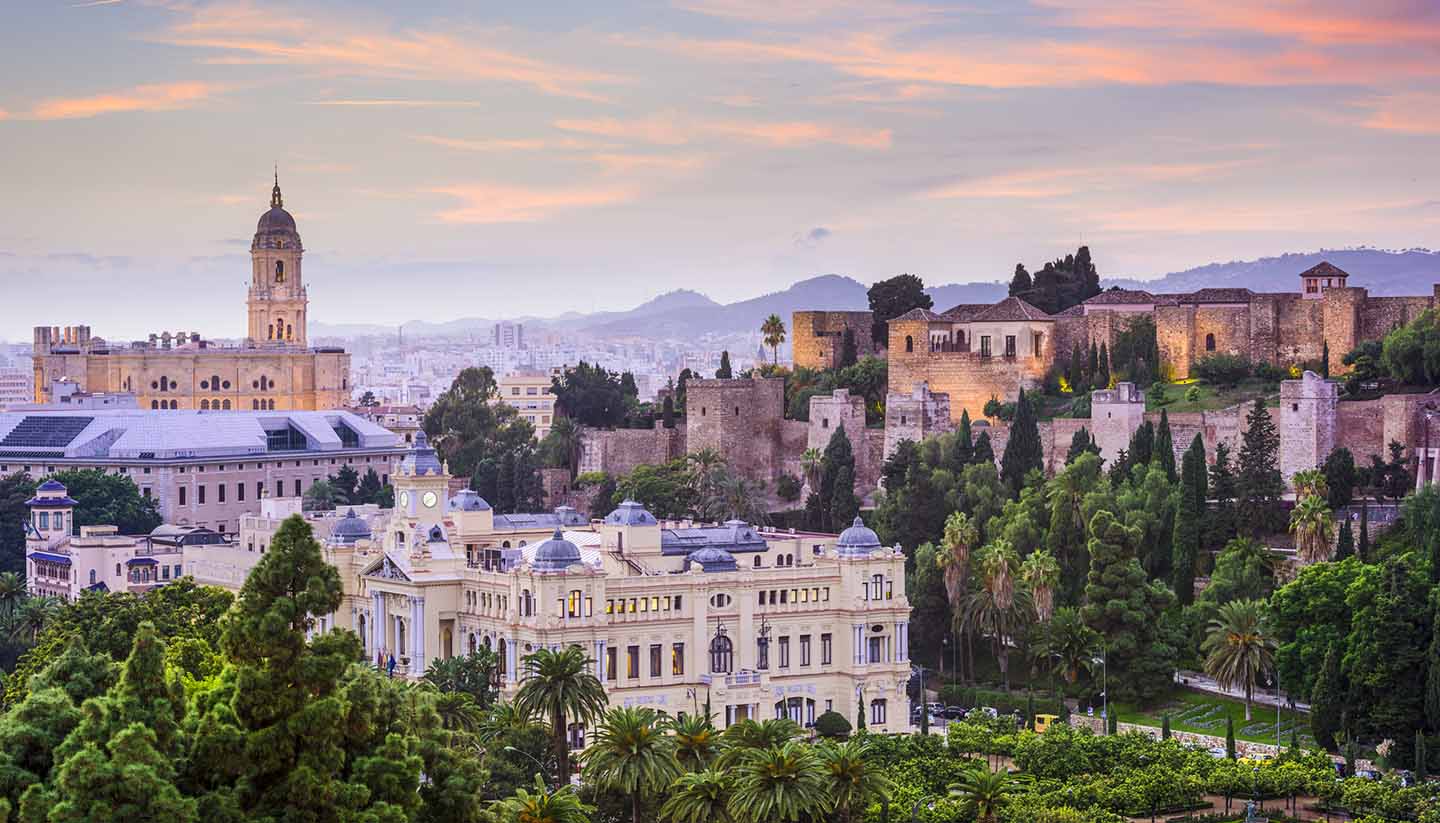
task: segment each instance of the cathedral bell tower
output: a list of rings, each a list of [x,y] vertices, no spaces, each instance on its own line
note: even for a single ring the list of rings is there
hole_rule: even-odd
[[[252,244],[252,283],[247,296],[248,318],[248,338],[253,344],[261,346],[282,345],[305,347],[308,299],[303,282],[301,266],[303,249],[294,219],[284,208],[277,172],[269,210],[260,216]]]

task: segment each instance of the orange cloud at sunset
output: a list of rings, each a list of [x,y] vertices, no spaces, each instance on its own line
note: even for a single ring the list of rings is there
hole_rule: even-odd
[[[49,99],[36,104],[30,115],[33,119],[52,120],[94,117],[111,113],[145,111],[167,111],[187,108],[208,98],[220,91],[220,87],[208,83],[188,82],[136,86],[127,90],[84,97]]]
[[[430,193],[447,195],[462,201],[458,207],[439,212],[435,215],[443,223],[474,224],[533,222],[544,220],[560,212],[591,207],[610,205],[632,199],[634,193],[624,188],[570,189],[536,189],[505,185],[474,184],[429,189]]]
[[[638,119],[627,120],[610,117],[584,120],[562,119],[553,123],[557,128],[610,138],[657,145],[682,145],[705,137],[726,136],[777,147],[791,147],[824,143],[839,144],[861,149],[885,149],[891,146],[891,131],[887,129],[861,129],[804,121],[774,122],[752,121],[688,121],[672,112]]]

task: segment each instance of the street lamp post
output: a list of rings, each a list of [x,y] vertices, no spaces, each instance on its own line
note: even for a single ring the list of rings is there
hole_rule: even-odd
[[[545,768],[543,763],[532,755],[513,746],[505,746],[503,751],[518,754],[528,759],[537,766],[537,773],[548,788],[548,782],[545,778]]]

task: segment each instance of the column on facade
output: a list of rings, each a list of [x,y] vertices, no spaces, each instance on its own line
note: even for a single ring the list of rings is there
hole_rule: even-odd
[[[606,641],[602,639],[594,641],[595,652],[594,656],[593,673],[603,684],[607,675],[604,669],[605,663],[605,657]]]
[[[370,619],[368,623],[370,638],[371,653],[378,655],[384,651],[384,642],[383,638],[384,628],[384,609],[382,593],[376,592],[371,595],[372,602]]]
[[[411,601],[411,634],[412,638],[411,663],[411,673],[416,676],[424,675],[425,667],[425,658],[426,654],[425,643],[425,609],[423,597],[413,597]]]
[[[866,662],[866,650],[864,640],[864,624],[860,625],[854,625],[852,628],[852,641],[854,650],[853,655],[853,663],[857,665],[864,665]]]
[[[909,661],[908,646],[908,631],[909,625],[908,621],[901,621],[897,626],[897,642],[898,646],[896,659],[899,661]]]
[[[755,619],[755,600],[752,595],[738,595],[738,624],[734,632],[735,660],[735,669],[758,671],[759,663],[759,637]],[[777,665],[777,661],[771,660],[767,662],[772,669]],[[708,603],[709,595],[708,590],[701,595]]]
[[[506,647],[508,678],[511,683],[518,682],[518,657],[516,640],[513,634],[507,638]]]

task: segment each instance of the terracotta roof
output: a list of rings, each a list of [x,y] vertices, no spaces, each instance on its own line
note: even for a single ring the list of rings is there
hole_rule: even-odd
[[[1179,302],[1200,304],[1215,303],[1248,303],[1254,294],[1249,288],[1205,288],[1187,294],[1179,295]]]
[[[947,319],[941,315],[927,309],[919,308],[915,308],[895,318],[890,322],[899,321],[943,321]]]
[[[993,304],[959,304],[942,313],[945,318],[957,321],[966,321],[983,311],[989,308]]]
[[[1084,304],[1076,304],[1051,316],[1053,317],[1065,317],[1082,316],[1084,313]]]
[[[1104,291],[1099,294],[1084,301],[1085,304],[1096,305],[1119,304],[1131,304],[1152,303],[1156,301],[1156,295],[1143,290],[1112,289]]]
[[[997,303],[974,316],[971,320],[977,322],[995,322],[1037,320],[1052,320],[1050,315],[1038,308],[1017,297],[1011,296]]]
[[[1300,274],[1301,277],[1332,277],[1348,278],[1349,274],[1343,270],[1326,261],[1323,261]]]

